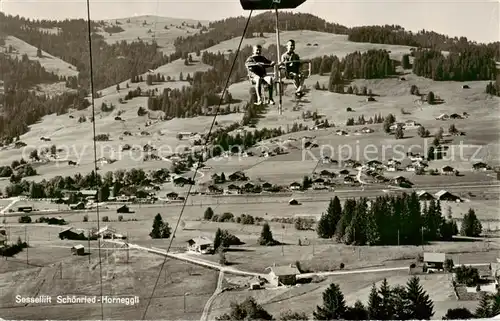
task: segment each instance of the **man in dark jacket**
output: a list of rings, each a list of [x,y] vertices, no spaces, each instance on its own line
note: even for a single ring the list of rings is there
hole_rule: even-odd
[[[271,105],[275,105],[273,98],[273,77],[267,75],[266,68],[272,67],[276,64],[274,62],[269,60],[261,55],[262,47],[263,46],[257,45],[253,47],[253,55],[248,58],[245,63],[249,74],[250,78],[255,85],[257,96],[257,102],[254,104],[258,105],[262,104],[262,99],[261,88],[264,82],[268,85],[269,98],[269,102]]]

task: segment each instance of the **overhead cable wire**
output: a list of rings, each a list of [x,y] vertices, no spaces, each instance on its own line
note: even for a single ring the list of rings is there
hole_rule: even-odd
[[[238,56],[250,22],[253,11],[252,9],[249,15],[245,26],[234,58],[221,95],[214,117],[206,137],[205,141],[203,145],[203,150],[206,150],[210,140],[210,136],[215,125],[216,119],[222,104],[231,79],[231,75],[236,64]],[[183,203],[179,216],[172,234],[170,237],[170,241],[163,261],[151,294],[149,298],[143,315],[142,320],[145,320],[147,313],[149,307],[160,278],[162,272],[167,260],[169,251],[170,251],[176,232],[178,228],[188,200],[193,184],[189,184],[188,191]],[[198,160],[194,174],[192,178],[191,183],[195,181],[196,176],[200,168],[202,162]]]
[[[91,98],[92,120],[93,141],[94,161],[94,175],[91,176],[95,185],[94,186],[96,193],[98,194],[99,185],[98,178],[97,154],[96,137],[96,125],[95,113],[94,84],[93,80],[94,76],[93,69],[92,37],[92,26],[90,8],[90,0],[86,0],[87,10],[87,20],[88,42],[89,50],[90,86]],[[99,272],[100,296],[101,320],[104,320],[103,296],[102,271],[101,246],[100,241],[100,237],[97,238],[98,244]],[[96,206],[97,230],[100,230],[100,223],[99,204],[97,199]],[[90,240],[90,229],[88,236]]]

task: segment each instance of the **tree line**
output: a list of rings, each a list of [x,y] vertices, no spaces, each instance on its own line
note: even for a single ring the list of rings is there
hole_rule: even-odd
[[[414,191],[411,195],[404,193],[398,196],[383,196],[369,202],[366,198],[347,199],[342,209],[338,196],[330,202],[326,212],[321,217],[317,226],[317,235],[322,238],[334,238],[346,244],[367,245],[420,245],[430,241],[443,240],[451,240],[454,235],[458,234],[457,226],[451,216],[443,217],[440,201],[431,200],[422,207],[417,195]]]
[[[51,72],[45,70],[38,61],[30,61],[25,53],[19,60],[17,57],[11,58],[8,54],[0,53],[0,73],[4,82],[4,92],[7,92],[11,89],[17,89],[19,88],[28,89],[35,85],[42,83],[52,83],[63,80],[60,77]]]
[[[489,51],[483,51],[479,48],[473,47],[471,48],[466,48],[458,53],[453,51],[446,56],[439,51],[433,50],[417,50],[413,52],[414,57],[414,61],[412,69],[416,75],[432,79],[438,81],[465,81],[488,80],[495,80],[497,75],[497,70],[495,60],[494,53]]]
[[[89,89],[90,67],[87,22],[82,19],[76,19],[60,21],[36,21],[17,16],[6,15],[0,12],[0,29],[4,32],[36,46],[42,50],[75,66],[79,72],[78,80],[79,86]],[[129,43],[124,41],[113,44],[106,43],[105,38],[97,33],[101,24],[92,21],[91,27],[92,36],[94,84],[97,91],[115,85],[124,80],[165,64],[173,60],[159,51],[156,43],[146,43],[140,40]],[[59,32],[53,33],[43,31],[39,28],[58,28]]]
[[[458,53],[470,50],[477,50],[480,55],[486,55],[494,57],[497,61],[500,60],[500,42],[495,42],[487,44],[479,44],[464,37],[451,37],[431,31],[422,30],[416,33],[409,31],[398,25],[386,25],[382,26],[365,26],[350,28],[348,34],[348,41],[361,42],[409,46],[419,48],[428,48],[440,51],[445,51]]]
[[[29,126],[40,120],[42,116],[55,113],[59,115],[66,113],[71,108],[79,110],[87,108],[90,104],[86,97],[88,93],[84,90],[80,90],[76,92],[67,92],[57,96],[50,97],[46,95],[39,95],[32,91],[25,89],[12,90],[12,89],[0,96],[3,102],[3,113],[0,117],[0,142],[9,143],[13,141],[13,138],[23,134],[28,131]]]

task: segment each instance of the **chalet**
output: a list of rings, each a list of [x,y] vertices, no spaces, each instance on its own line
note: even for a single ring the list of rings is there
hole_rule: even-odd
[[[456,113],[454,113],[450,115],[450,119],[462,119],[464,118],[460,115]]]
[[[405,120],[404,127],[407,128],[412,128],[420,126],[420,124],[412,120],[407,120],[406,122]]]
[[[188,240],[187,243],[187,249],[188,251],[200,254],[211,254],[213,251],[213,240],[207,237],[201,236]]]
[[[116,230],[108,226],[105,226],[100,229],[100,230],[96,232],[96,236],[100,237],[102,239],[126,239],[126,237],[120,234],[116,233]]]
[[[454,168],[450,166],[445,166],[441,168],[441,173],[444,175],[453,175],[455,172]]]
[[[488,164],[481,162],[477,162],[479,163],[476,163],[472,165],[474,171],[475,170],[487,170],[491,168],[487,165]]]
[[[345,185],[346,184],[351,184],[355,182],[355,180],[353,176],[345,176],[343,181]]]
[[[405,124],[403,123],[397,122],[399,123],[394,123],[390,126],[390,130],[393,131],[397,129],[399,127],[403,129],[405,129]]]
[[[223,190],[218,187],[214,185],[210,185],[208,188],[209,193],[212,194],[222,194]]]
[[[389,180],[385,177],[381,175],[378,175],[374,177],[375,181],[379,183],[383,183],[388,181]]]
[[[423,261],[426,266],[430,269],[443,270],[446,257],[445,253],[427,252],[424,253]]]
[[[300,205],[300,204],[296,199],[293,199],[289,200],[289,205]]]
[[[249,182],[245,184],[241,187],[241,191],[242,190],[246,192],[252,192],[255,187],[255,185],[253,183]]]
[[[470,87],[469,86],[465,84],[465,85],[462,86],[462,89],[470,89]]]
[[[441,201],[452,201],[459,202],[461,201],[460,197],[457,196],[450,193],[450,192],[443,190],[441,190],[435,194],[436,198]]]
[[[130,210],[130,208],[126,205],[124,205],[122,206],[117,209],[117,213],[124,213],[126,214],[130,213],[134,213],[134,212]]]
[[[361,132],[364,133],[373,133],[374,131],[373,129],[366,127],[365,127],[361,129]]]
[[[31,206],[21,206],[23,207],[18,207],[17,210],[19,212],[29,213],[33,211],[33,207]]]
[[[241,188],[238,186],[234,184],[230,184],[227,188],[227,192],[230,194],[240,194],[241,192]]]
[[[344,164],[347,167],[355,167],[356,164],[360,164],[356,161],[351,159],[347,160],[346,160]]]
[[[372,102],[376,101],[374,97],[371,96],[366,98],[366,102]]]
[[[419,200],[424,201],[435,199],[433,195],[426,191],[422,190],[421,190],[416,193]]]
[[[412,161],[423,161],[424,159],[424,157],[418,153],[414,154],[409,155],[409,159]]]
[[[389,159],[387,163],[387,165],[390,165],[388,166],[392,165],[397,166],[401,165],[401,162],[394,159]]]
[[[87,239],[82,231],[77,230],[71,227],[70,227],[63,230],[59,233],[59,238],[62,240],[66,239],[71,240],[83,240]]]
[[[342,136],[347,136],[348,134],[346,131],[342,130],[338,130],[337,129],[336,134]]]
[[[343,176],[348,175],[349,175],[349,170],[345,169],[344,169],[340,171],[339,172],[340,175],[345,175]]]
[[[244,181],[248,180],[244,172],[238,171],[233,173],[228,177],[230,181]]]
[[[73,255],[77,255],[82,256],[80,255],[85,255],[84,245],[79,244],[74,246],[71,249],[71,251]]]
[[[406,171],[411,172],[415,172],[417,169],[415,165],[411,164],[407,166],[406,167]]]
[[[302,189],[302,185],[301,184],[297,182],[294,182],[290,184],[289,187],[292,190],[300,190]]]
[[[271,183],[267,182],[263,183],[262,186],[263,190],[268,190],[272,189],[273,185]]]
[[[371,170],[375,170],[379,168],[382,164],[380,161],[376,160],[371,160],[366,163],[366,164]]]
[[[83,202],[79,202],[75,204],[71,204],[69,205],[71,210],[81,210],[85,209],[85,203]]]
[[[327,178],[333,178],[337,175],[333,172],[331,172],[327,170],[322,170],[320,173],[320,177]]]
[[[397,165],[386,165],[384,166],[387,171],[392,172],[398,171],[399,169]]]
[[[409,186],[413,185],[408,179],[402,176],[397,176],[391,179],[391,184],[398,186],[402,186],[401,187],[405,186]]]
[[[270,270],[269,275],[269,281],[272,286],[277,287],[281,285],[296,285],[296,277],[300,272],[297,267],[293,265],[288,266],[276,266],[265,268]]]
[[[180,176],[178,177],[176,177],[173,181],[174,185],[177,186],[183,187],[184,185],[189,183],[189,180],[184,177]]]
[[[171,201],[176,200],[178,199],[179,195],[179,194],[175,192],[171,192],[166,194],[166,198]]]

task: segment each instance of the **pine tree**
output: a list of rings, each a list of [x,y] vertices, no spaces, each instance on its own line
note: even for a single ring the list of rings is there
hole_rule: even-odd
[[[167,222],[163,222],[163,220],[160,214],[159,213],[155,216],[152,230],[149,234],[151,238],[169,238],[171,233],[171,230]]]
[[[477,217],[474,210],[470,208],[467,214],[465,214],[462,222],[460,234],[464,236],[476,237],[480,235],[482,231],[482,225],[478,218]]]
[[[368,315],[370,320],[381,320],[382,313],[381,312],[381,301],[377,288],[375,284],[373,284],[369,297],[368,304],[368,309],[367,307]]]
[[[475,317],[478,318],[488,318],[492,317],[491,308],[491,299],[489,295],[485,293],[482,296],[478,306],[475,312]]]
[[[357,300],[354,305],[355,306],[347,308],[347,310],[345,318],[348,320],[369,320],[368,316],[368,312],[363,304],[360,300]],[[302,320],[308,320],[306,319],[302,319]]]
[[[419,283],[419,277],[413,276],[407,283],[406,291],[408,303],[408,316],[410,319],[425,320],[430,320],[434,313],[434,305],[429,296]]]
[[[408,320],[408,307],[409,305],[407,299],[406,293],[406,289],[402,286],[399,285],[392,288],[391,292],[393,303],[393,310],[394,314],[393,319],[398,320]]]
[[[380,316],[382,320],[392,320],[394,315],[394,310],[393,299],[391,289],[388,283],[386,278],[384,278],[379,290],[380,300],[381,298],[380,305]]]
[[[205,210],[204,215],[204,220],[211,220],[214,214],[214,213],[211,207],[209,207]]]
[[[323,296],[323,306],[317,306],[316,310],[313,314],[315,320],[337,320],[342,319],[346,316],[347,309],[343,293],[341,292],[340,288],[337,284],[333,283],[324,291]]]
[[[262,245],[272,245],[276,242],[275,241],[273,238],[272,232],[271,232],[269,224],[266,222],[263,226],[259,240],[259,244]]]
[[[327,213],[323,213],[317,224],[316,230],[318,237],[323,238],[331,238],[332,234],[330,230],[329,218]]]
[[[219,227],[216,231],[214,239],[214,251],[216,252],[222,244],[223,240],[222,239],[222,231]]]

